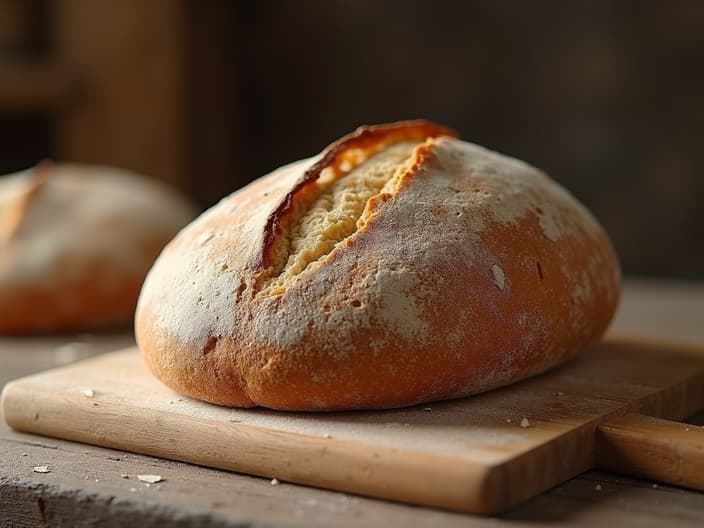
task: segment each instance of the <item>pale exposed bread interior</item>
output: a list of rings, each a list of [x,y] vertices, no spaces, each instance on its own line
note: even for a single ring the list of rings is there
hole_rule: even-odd
[[[290,225],[288,236],[284,236],[275,248],[273,272],[268,278],[260,283],[259,295],[276,295],[284,292],[303,271],[319,264],[339,245],[344,243],[364,222],[370,199],[393,190],[398,181],[412,163],[414,149],[420,142],[404,141],[387,147],[373,154],[367,160],[360,160],[361,155],[350,161],[349,157],[338,167],[330,167],[322,172],[320,177],[303,196],[299,196]]]

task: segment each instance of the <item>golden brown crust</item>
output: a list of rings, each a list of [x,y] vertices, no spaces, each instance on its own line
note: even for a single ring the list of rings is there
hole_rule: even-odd
[[[279,295],[258,295],[257,278],[271,261],[260,257],[276,242],[275,224],[289,212],[299,186],[354,146],[344,141],[318,159],[301,161],[278,170],[223,200],[182,232],[162,253],[144,285],[137,312],[136,336],[148,366],[166,385],[194,397],[222,405],[267,407],[292,410],[321,410],[393,407],[472,394],[524,378],[566,361],[606,329],[618,301],[620,277],[618,263],[606,234],[586,210],[562,189],[531,166],[450,137],[443,128],[419,132],[418,125],[405,123],[390,128],[399,135],[390,141],[419,140],[412,162],[393,191],[370,198],[363,222],[316,266],[304,269]],[[365,148],[373,150],[380,137],[371,132],[364,134]]]

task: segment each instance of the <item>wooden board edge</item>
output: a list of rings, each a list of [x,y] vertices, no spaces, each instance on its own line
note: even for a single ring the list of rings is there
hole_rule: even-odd
[[[661,338],[624,331],[614,331],[608,330],[600,339],[587,346],[585,350],[603,343],[633,346],[644,346],[650,348],[673,348],[680,352],[695,354],[700,356],[704,354],[704,341],[688,338],[677,339],[671,338]]]
[[[182,427],[171,425],[166,421],[135,415],[130,431],[116,431],[101,427],[106,412],[117,414],[118,409],[88,399],[73,407],[71,428],[66,427],[66,416],[59,413],[66,405],[56,394],[42,393],[28,387],[23,378],[9,383],[3,391],[0,400],[4,420],[12,428],[19,431],[176,460],[189,463],[333,490],[468,513],[489,514],[503,509],[494,497],[483,492],[493,477],[492,469],[466,460],[383,446],[371,447],[353,442],[297,434],[235,423],[214,425],[204,420],[193,419],[194,430],[211,432],[196,438]],[[233,446],[240,446],[240,457],[234,460],[217,456],[226,449],[212,449],[212,441],[232,450]]]
[[[504,462],[492,466],[486,480],[482,502],[486,507],[486,513],[497,514],[508,510],[582,473],[595,467],[595,443],[594,436],[599,420],[594,421],[577,427],[545,444],[524,452]]]

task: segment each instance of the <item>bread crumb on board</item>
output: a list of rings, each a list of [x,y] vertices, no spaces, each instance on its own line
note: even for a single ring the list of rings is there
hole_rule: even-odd
[[[528,419],[524,417],[521,421],[520,423],[520,427],[523,428],[527,428],[531,427],[531,424]]]
[[[81,388],[80,391],[85,397],[90,398],[94,397],[95,395],[95,391],[91,388]]]
[[[280,484],[280,481],[276,478],[272,478],[270,482],[271,485],[276,485]]]
[[[33,472],[38,473],[50,473],[48,466],[44,465],[42,466],[37,466],[33,467]]]
[[[139,474],[141,475],[137,475],[138,480],[146,483],[151,484],[163,481],[164,480],[160,475],[146,474]]]

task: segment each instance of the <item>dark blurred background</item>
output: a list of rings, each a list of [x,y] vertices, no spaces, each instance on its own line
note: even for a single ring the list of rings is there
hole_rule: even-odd
[[[704,279],[704,1],[694,0],[613,1],[420,1],[324,0],[293,1],[161,0],[0,0],[0,174],[26,167],[45,157],[119,165],[175,184],[206,207],[234,189],[284,163],[316,153],[326,144],[362,124],[422,117],[452,126],[466,139],[515,156],[544,169],[590,207],[612,235],[626,273]]]

